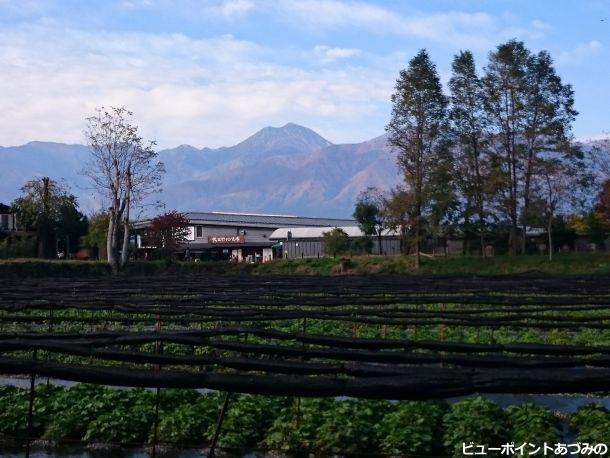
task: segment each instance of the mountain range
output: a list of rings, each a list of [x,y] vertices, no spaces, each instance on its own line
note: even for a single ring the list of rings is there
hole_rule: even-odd
[[[279,127],[266,127],[236,145],[228,147],[199,149],[189,145],[159,151],[159,157],[166,167],[162,195],[154,196],[164,203],[166,208],[182,211],[227,211],[343,217],[350,217],[357,195],[369,185],[387,189],[399,183],[395,158],[387,144],[385,135],[364,142],[351,144],[333,144],[312,130],[292,123]],[[19,195],[19,188],[32,177],[47,176],[57,180],[63,179],[77,197],[82,208],[88,211],[101,208],[102,204],[82,172],[89,154],[88,146],[34,141],[21,146],[0,147],[0,202],[9,203]]]

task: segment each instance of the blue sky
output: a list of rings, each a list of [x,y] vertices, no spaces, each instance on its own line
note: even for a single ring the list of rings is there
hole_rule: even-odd
[[[462,49],[472,49],[482,69],[490,49],[511,38],[522,39],[531,50],[550,50],[561,78],[574,86],[579,117],[573,128],[576,138],[597,137],[610,130],[608,107],[610,100],[610,0],[509,0],[363,1],[333,0],[128,0],[102,1],[0,0],[0,145],[7,146],[38,140],[83,143],[84,118],[100,105],[125,105],[132,110],[143,134],[165,148],[187,143],[198,147],[232,145],[264,126],[294,122],[310,127],[333,142],[357,142],[382,134],[390,114],[390,97],[398,72],[420,48],[428,49],[446,83],[453,55]]]

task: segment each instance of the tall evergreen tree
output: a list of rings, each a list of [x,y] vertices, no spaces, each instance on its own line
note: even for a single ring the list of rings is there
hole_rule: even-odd
[[[506,211],[510,224],[509,240],[510,254],[516,256],[518,247],[519,198],[522,193],[522,158],[524,154],[524,146],[521,138],[526,117],[527,93],[527,70],[530,54],[522,42],[512,40],[497,47],[496,51],[490,53],[488,65],[483,79],[485,94],[485,106],[489,115],[494,135],[492,140],[496,156],[495,161],[497,176],[501,184],[500,193],[500,208]]]
[[[574,94],[571,86],[562,83],[561,78],[556,74],[550,54],[546,51],[542,51],[530,58],[526,74],[527,90],[526,116],[523,135],[526,153],[524,171],[523,205],[522,224],[524,233],[528,224],[532,217],[530,210],[530,203],[532,199],[532,182],[535,178],[536,171],[541,169],[535,166],[540,160],[542,155],[556,154],[559,162],[569,163],[561,159],[574,155],[578,151],[570,147],[571,133],[571,125],[577,114],[574,108]],[[522,241],[525,252],[525,236]]]
[[[433,202],[435,187],[435,177],[439,175],[441,168],[445,168],[447,161],[446,149],[447,117],[447,98],[443,95],[440,81],[436,68],[425,50],[421,50],[409,63],[408,68],[401,71],[395,87],[395,92],[392,96],[393,107],[391,120],[386,129],[389,135],[389,143],[398,150],[398,164],[404,176],[405,185],[412,195],[413,201],[412,223],[414,231],[414,241],[416,268],[420,266],[420,250],[422,234],[423,218]]]
[[[449,82],[451,105],[450,116],[452,133],[454,138],[454,146],[456,170],[456,182],[462,195],[463,203],[464,239],[470,230],[471,218],[476,214],[481,254],[485,254],[486,195],[489,171],[487,144],[487,136],[488,118],[484,106],[484,94],[483,85],[477,74],[474,58],[470,51],[462,51],[454,57],[452,65],[452,76]]]
[[[523,234],[521,252],[525,246],[525,230],[530,216],[530,203],[532,199],[532,181],[536,172],[535,165],[541,152],[550,151],[571,155],[569,144],[571,124],[577,113],[573,107],[574,100],[571,85],[564,85],[554,69],[550,55],[544,51],[533,56],[521,41],[512,40],[499,46],[490,55],[483,82],[485,97],[485,106],[489,116],[493,136],[491,140],[495,153],[495,162],[501,185],[500,207],[504,209],[510,221],[510,253],[514,255],[519,251],[518,230],[521,224]]]

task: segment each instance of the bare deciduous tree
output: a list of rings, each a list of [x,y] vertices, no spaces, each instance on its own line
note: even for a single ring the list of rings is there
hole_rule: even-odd
[[[547,232],[549,261],[553,260],[554,247],[553,240],[553,221],[561,204],[569,199],[569,193],[573,190],[574,178],[571,170],[562,162],[555,159],[555,160],[540,161],[538,165],[539,172],[537,175],[539,189],[535,189],[536,182],[533,183],[534,191],[538,191],[542,204],[542,217],[544,218]]]
[[[546,152],[538,156],[533,166],[533,178],[531,184],[531,209],[536,216],[532,217],[531,221],[539,220],[547,229],[549,261],[552,261],[554,252],[553,229],[555,220],[558,214],[566,214],[578,208],[586,208],[587,193],[594,181],[593,175],[586,167],[582,150],[578,147],[573,147],[570,155],[554,152]]]
[[[113,272],[118,271],[119,265],[124,266],[128,259],[130,223],[130,211],[153,193],[160,191],[162,175],[165,171],[163,163],[157,160],[158,153],[154,149],[155,141],[147,142],[139,135],[137,126],[133,124],[132,113],[124,107],[97,108],[94,116],[87,118],[87,128],[85,133],[91,153],[90,160],[84,173],[89,178],[108,203],[109,222],[107,240],[107,256]],[[120,259],[119,258],[119,239],[121,228],[123,235]]]
[[[610,133],[606,133],[604,137],[591,142],[591,150],[589,154],[595,168],[595,170],[599,175],[598,179],[603,182],[610,179]]]

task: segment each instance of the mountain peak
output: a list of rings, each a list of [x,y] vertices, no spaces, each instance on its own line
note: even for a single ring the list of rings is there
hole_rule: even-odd
[[[311,132],[316,133],[313,130],[301,125],[291,122],[289,122],[284,125],[278,128],[278,129],[283,130],[299,130]]]
[[[263,128],[234,147],[241,152],[255,152],[256,155],[283,154],[296,154],[309,152],[332,145],[332,143],[325,139],[314,131],[310,129],[294,123],[288,123],[280,127],[274,127],[270,126]]]
[[[268,126],[261,129],[259,132],[267,130],[270,131],[298,131],[296,130],[311,132],[315,134],[315,131],[306,127],[292,122],[289,122],[280,127]]]

